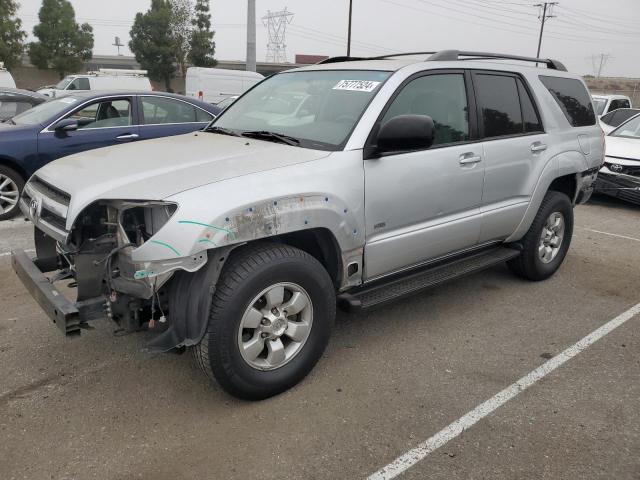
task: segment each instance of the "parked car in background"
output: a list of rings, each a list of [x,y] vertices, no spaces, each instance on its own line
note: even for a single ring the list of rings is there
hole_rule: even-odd
[[[84,323],[107,316],[128,332],[161,322],[150,345],[157,350],[191,347],[201,369],[233,395],[256,400],[280,393],[300,381],[323,355],[334,322],[336,302],[349,308],[371,308],[463,275],[506,262],[515,274],[531,281],[548,279],[560,268],[572,240],[574,205],[587,201],[603,159],[603,139],[584,80],[556,61],[450,50],[415,58],[417,54],[348,61],[343,56],[269,77],[238,99],[201,132],[74,155],[42,167],[28,182],[21,207],[36,228],[36,261],[22,251],[13,251],[12,263],[23,283],[65,335],[80,335]],[[44,272],[56,275],[60,264],[77,282],[78,300],[73,304],[57,291]],[[528,67],[511,60],[528,61]]]
[[[230,96],[220,102],[217,103],[216,106],[223,110],[227,108],[236,101],[239,97],[240,96]]]
[[[592,96],[596,113],[600,117],[612,111],[622,108],[632,108],[630,97],[622,95],[593,94]]]
[[[79,92],[62,98],[52,99],[8,120],[0,125],[0,220],[4,220],[18,213],[17,203],[25,181],[40,167],[58,158],[74,153],[106,146],[186,133],[201,129],[213,119],[220,109],[207,103],[174,94],[150,92]]]
[[[146,70],[110,69],[100,69],[96,72],[90,72],[83,74],[71,75],[67,76],[52,88],[41,88],[37,92],[54,98],[68,95],[78,91],[100,90],[111,91],[151,91],[153,90]]]
[[[48,100],[49,98],[41,94],[27,90],[11,88],[6,88],[0,87],[0,122],[3,122],[36,106]]]
[[[259,73],[249,71],[196,67],[191,67],[187,69],[186,80],[186,95],[211,103],[216,104],[229,97],[240,95],[265,78]]]
[[[12,75],[5,67],[4,69],[4,63],[0,61],[0,87],[16,88],[16,85]]]
[[[621,109],[614,110],[600,117],[600,123],[601,127],[605,133],[609,133],[619,126],[633,117],[640,114],[640,109],[630,108],[619,108]]]
[[[636,115],[621,125],[606,136],[606,152],[605,161],[600,171],[596,182],[595,191],[640,205],[640,115]]]

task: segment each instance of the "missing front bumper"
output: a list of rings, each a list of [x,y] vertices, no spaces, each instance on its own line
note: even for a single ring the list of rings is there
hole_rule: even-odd
[[[102,296],[77,302],[73,302],[66,298],[50,281],[37,266],[37,259],[31,259],[23,250],[14,250],[11,255],[12,267],[27,290],[49,317],[60,329],[67,336],[79,335],[89,321],[105,317],[105,300]]]

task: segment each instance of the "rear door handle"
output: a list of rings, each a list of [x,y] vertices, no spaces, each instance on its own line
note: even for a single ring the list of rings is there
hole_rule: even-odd
[[[531,145],[531,152],[541,152],[547,149],[547,145],[544,144],[540,142],[536,142]]]
[[[466,165],[473,164],[481,162],[482,158],[482,157],[472,152],[470,152],[460,155],[459,162],[460,165]]]
[[[140,136],[137,134],[124,134],[116,137],[116,139],[120,141],[127,140],[134,140],[138,138]]]

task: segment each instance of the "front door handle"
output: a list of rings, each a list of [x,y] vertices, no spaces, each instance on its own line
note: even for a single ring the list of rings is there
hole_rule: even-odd
[[[481,162],[482,158],[482,157],[472,152],[470,152],[460,155],[459,162],[460,165],[466,165],[473,164]]]
[[[134,140],[140,137],[139,136],[138,134],[122,134],[124,135],[117,136],[116,139],[120,141],[129,140]]]
[[[547,149],[547,145],[540,142],[536,142],[531,145],[531,152],[535,152],[533,153],[545,151]]]

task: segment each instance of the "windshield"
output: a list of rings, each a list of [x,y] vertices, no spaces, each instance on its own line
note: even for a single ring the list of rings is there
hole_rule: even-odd
[[[50,119],[78,101],[78,99],[73,97],[68,96],[61,98],[48,101],[37,106],[17,116],[13,117],[12,122],[17,125],[29,125],[44,124]]]
[[[251,132],[269,132],[287,136],[299,141],[299,145],[304,147],[334,150],[339,149],[345,142],[366,108],[391,72],[343,70],[344,71],[302,71],[278,74],[266,79],[233,103],[214,122],[215,126],[240,134]]]
[[[594,96],[593,101],[595,109],[597,115],[602,115],[604,112],[607,102],[607,100],[602,98],[595,98]]]
[[[59,90],[63,90],[73,81],[74,77],[73,77],[68,76],[63,79],[57,84],[56,84],[54,88]]]
[[[640,139],[640,116],[636,116],[627,122],[623,124],[614,131],[610,133],[610,136],[617,137],[633,138]]]

